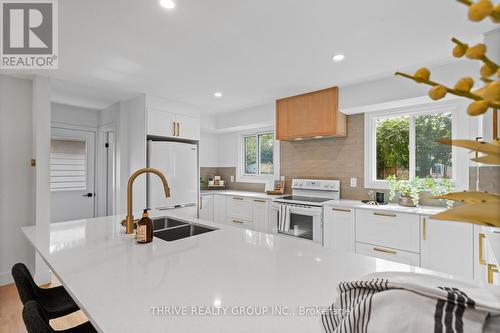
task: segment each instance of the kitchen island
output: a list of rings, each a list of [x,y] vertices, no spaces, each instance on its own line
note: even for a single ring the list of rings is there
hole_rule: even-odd
[[[23,231],[36,250],[100,332],[322,332],[320,316],[314,309],[329,306],[336,296],[336,284],[341,281],[358,279],[369,273],[388,271],[418,272],[450,277],[423,269],[351,253],[332,251],[310,241],[256,232],[162,212],[152,212],[150,217],[167,216],[188,222],[206,225],[219,230],[171,242],[155,238],[152,243],[144,245],[135,243],[133,235],[127,235],[120,223],[122,216],[115,216],[50,224],[48,243],[45,232],[34,227],[24,227]]]

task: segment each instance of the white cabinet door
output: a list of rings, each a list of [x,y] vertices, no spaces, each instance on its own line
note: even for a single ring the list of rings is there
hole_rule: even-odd
[[[214,222],[219,223],[225,223],[226,221],[226,197],[223,195],[218,194],[214,194],[214,204],[213,202],[214,210]]]
[[[421,267],[454,275],[455,276],[471,280],[473,279],[473,225],[468,223],[460,223],[448,221],[435,220],[425,216],[421,216]]]
[[[228,218],[232,218],[240,220],[249,221],[253,221],[253,212],[252,199],[250,198],[234,196],[227,196],[226,206],[227,208],[226,215]]]
[[[496,263],[486,235],[486,233],[491,232],[491,228],[477,225],[474,225],[474,255],[473,253],[474,261],[474,281],[483,285],[489,284],[500,285],[500,277]]]
[[[387,260],[409,265],[415,266],[419,266],[420,258],[419,254],[411,252],[395,249],[368,244],[356,242],[356,253],[370,256]]]
[[[412,214],[387,211],[383,209],[356,209],[356,241],[366,243],[417,253],[420,253],[419,234],[419,216]]]
[[[324,246],[333,249],[342,251],[355,252],[355,210],[353,209],[341,207],[333,207],[325,206],[324,209],[323,235],[324,239],[323,241]]]
[[[167,137],[175,137],[175,114],[164,111],[153,109],[148,109],[147,116],[147,134],[149,135]]]
[[[267,233],[269,232],[269,204],[268,200],[257,199],[253,199],[253,222],[254,230],[257,231]]]
[[[201,197],[200,195],[199,214],[199,218],[205,220],[212,221],[213,223],[214,219],[214,196],[212,195],[202,195]]]
[[[177,124],[177,138],[191,140],[200,140],[200,119],[198,118],[188,116],[184,115],[176,114],[175,120]]]

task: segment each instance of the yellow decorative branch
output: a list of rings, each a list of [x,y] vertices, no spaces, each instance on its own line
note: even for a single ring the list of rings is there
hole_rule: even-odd
[[[454,89],[449,88],[442,85],[429,79],[420,78],[404,73],[400,72],[396,72],[395,75],[397,75],[413,80],[418,83],[423,83],[427,85],[435,87],[436,86],[441,86],[445,87],[447,92],[455,95],[468,98],[477,101],[482,101],[484,98],[471,92],[467,92],[461,91]],[[494,102],[488,102],[490,108],[500,108],[500,103]]]
[[[499,69],[499,65],[497,64],[486,56],[487,55],[483,55],[479,57],[478,60],[480,60],[491,68],[493,72],[495,72]],[[468,47],[468,45],[460,41],[456,38],[451,38],[452,42],[462,47],[467,49]]]
[[[469,7],[469,19],[472,21],[482,21],[485,17],[490,16],[494,23],[500,23],[500,11],[498,7],[494,7],[492,2],[489,0],[480,0],[475,3],[470,0],[457,0],[457,2],[461,3]]]

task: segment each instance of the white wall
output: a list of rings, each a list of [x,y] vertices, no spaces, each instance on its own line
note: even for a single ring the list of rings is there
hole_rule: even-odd
[[[34,251],[21,231],[21,227],[35,224],[34,211],[34,196],[33,191],[34,169],[30,167],[30,162],[33,152],[32,111],[32,81],[0,75],[0,285],[12,282],[10,270],[13,265],[18,262],[24,262],[33,272],[35,259]]]
[[[218,167],[218,137],[216,134],[202,131],[200,134],[199,153],[199,161],[200,167]]]
[[[218,147],[219,151],[218,156],[218,167],[235,167],[237,159],[237,133],[225,133],[218,135]]]
[[[51,121],[53,125],[71,125],[84,127],[97,128],[99,125],[100,110],[96,110],[56,103],[51,103]]]
[[[430,87],[399,76],[390,75],[386,77],[374,80],[357,83],[340,87],[339,96],[339,107],[342,112],[343,109],[395,101],[422,96],[426,96]],[[462,59],[443,65],[430,67],[432,79],[449,86],[453,86],[457,80],[465,76],[478,77],[479,62],[466,59]],[[413,74],[420,66],[415,66],[415,67],[401,71]],[[450,44],[450,53],[452,47]]]

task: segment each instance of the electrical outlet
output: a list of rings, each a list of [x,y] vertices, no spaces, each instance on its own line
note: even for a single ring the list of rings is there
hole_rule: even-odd
[[[280,179],[281,181],[285,181],[285,176],[281,176]]]
[[[357,187],[357,178],[351,178],[350,181],[350,186],[353,187]]]
[[[234,176],[231,176],[230,178],[230,182],[234,182]]]

